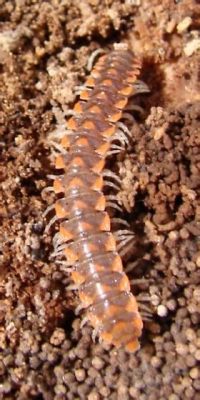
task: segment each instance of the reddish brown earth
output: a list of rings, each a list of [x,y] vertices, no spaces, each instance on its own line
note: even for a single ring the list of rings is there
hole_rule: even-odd
[[[200,179],[200,86],[199,82],[200,70],[200,8],[199,1],[143,0],[133,1],[67,0],[36,1],[35,0],[0,1],[0,234],[0,399],[35,400],[121,399],[160,400],[199,399],[200,383],[199,365],[200,361],[200,205],[199,197]],[[117,195],[123,207],[123,218],[128,220],[135,235],[130,250],[124,261],[125,267],[134,264],[129,274],[131,279],[143,279],[133,287],[142,305],[146,304],[151,318],[145,324],[140,350],[133,355],[91,341],[91,327],[80,328],[81,319],[76,317],[74,311],[78,301],[74,293],[66,290],[68,280],[61,268],[51,259],[53,230],[48,234],[44,232],[46,222],[42,215],[48,204],[53,204],[54,195],[42,191],[51,184],[48,174],[54,173],[53,150],[50,141],[51,132],[55,129],[59,110],[70,108],[75,100],[75,87],[85,81],[87,60],[96,48],[111,49],[114,42],[126,42],[135,53],[143,58],[142,78],[149,86],[151,93],[137,99],[144,111],[142,115],[137,115],[135,124],[131,127],[133,138],[126,152],[112,161],[111,167],[122,179],[122,188]],[[144,295],[150,299],[144,304]]]

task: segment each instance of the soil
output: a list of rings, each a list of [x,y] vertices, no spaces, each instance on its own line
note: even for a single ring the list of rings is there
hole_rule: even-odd
[[[0,1],[0,237],[0,399],[35,400],[121,399],[160,400],[199,399],[200,385],[200,205],[199,197],[200,183],[200,86],[199,82],[200,70],[200,1],[103,0],[52,0],[48,1],[32,0]],[[49,217],[43,218],[44,210],[55,201],[54,193],[44,189],[51,186],[50,174],[54,174],[52,132],[76,100],[76,87],[84,82],[87,73],[86,66],[90,55],[98,48],[110,50],[115,42],[125,42],[143,61],[142,80],[148,84],[151,92],[135,99],[143,111],[135,116],[136,122],[131,126],[132,140],[124,153],[111,161],[111,169],[121,177],[122,185],[117,197],[123,209],[121,217],[129,222],[134,234],[133,244],[124,258],[124,265],[129,271],[129,277],[135,282],[133,289],[138,298],[145,323],[140,350],[132,355],[92,340],[90,326],[81,326],[81,317],[74,315],[78,300],[73,291],[66,289],[70,280],[52,256],[54,230],[44,231]]]

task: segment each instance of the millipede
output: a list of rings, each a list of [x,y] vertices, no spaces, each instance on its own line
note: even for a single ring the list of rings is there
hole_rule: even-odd
[[[56,234],[54,240],[56,247],[55,255],[62,255],[71,269],[71,277],[78,292],[81,305],[86,311],[86,317],[102,341],[118,347],[122,347],[132,353],[139,348],[139,338],[142,332],[143,324],[136,299],[131,290],[129,280],[123,269],[122,260],[117,249],[115,236],[111,231],[111,220],[106,210],[107,202],[104,192],[104,177],[106,158],[111,154],[119,153],[121,147],[126,143],[128,130],[122,120],[130,97],[148,91],[147,85],[138,79],[141,69],[141,63],[128,48],[123,45],[116,45],[108,54],[100,55],[91,72],[80,92],[79,99],[66,123],[66,127],[58,145],[60,150],[55,162],[55,168],[59,170],[59,174],[54,178],[53,189],[58,196],[54,205],[55,209],[55,215],[54,219],[59,221],[59,230]]]

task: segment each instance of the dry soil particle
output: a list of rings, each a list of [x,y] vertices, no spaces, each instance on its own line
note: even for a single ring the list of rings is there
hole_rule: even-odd
[[[200,259],[199,148],[200,113],[199,100],[199,31],[200,7],[197,1],[148,0],[102,1],[95,0],[73,1],[68,0],[34,1],[0,1],[0,224],[0,398],[26,400],[122,399],[161,400],[198,399],[200,387],[199,363],[200,355],[199,302]],[[46,175],[53,172],[51,134],[56,125],[55,116],[60,122],[75,98],[74,87],[84,81],[87,60],[93,49],[101,47],[108,49],[114,41],[126,41],[135,52],[144,58],[144,79],[149,85],[152,94],[139,100],[144,108],[144,114],[132,128],[133,138],[127,151],[112,166],[122,179],[122,188],[117,196],[124,209],[124,217],[129,221],[135,234],[133,243],[125,262],[131,268],[130,277],[142,279],[136,288],[143,306],[145,296],[149,296],[148,307],[151,311],[151,322],[146,321],[140,352],[132,356],[91,341],[91,328],[79,326],[81,321],[73,312],[76,301],[73,295],[65,290],[69,282],[63,271],[50,258],[52,247],[52,234],[45,234],[42,211],[55,200],[51,193],[42,193],[43,188],[51,184]]]

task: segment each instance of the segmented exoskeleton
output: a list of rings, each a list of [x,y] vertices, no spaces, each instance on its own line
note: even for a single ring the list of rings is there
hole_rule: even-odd
[[[87,311],[87,318],[103,340],[118,347],[122,346],[130,352],[135,351],[139,346],[138,339],[141,335],[143,325],[136,300],[131,292],[129,280],[123,270],[122,261],[117,251],[115,238],[111,231],[109,215],[106,211],[106,200],[103,191],[104,182],[103,173],[107,154],[118,152],[119,145],[112,145],[114,141],[124,142],[126,137],[125,133],[119,129],[119,122],[128,103],[128,99],[136,94],[147,91],[147,86],[137,79],[140,73],[141,64],[130,51],[126,49],[117,48],[109,53],[100,57],[93,69],[90,76],[86,81],[85,88],[80,94],[80,100],[74,105],[74,116],[67,121],[67,129],[61,141],[61,148],[68,150],[65,155],[62,151],[56,160],[56,168],[64,172],[54,180],[54,191],[63,195],[55,203],[56,218],[60,220],[59,236],[60,240],[58,250],[63,252],[67,259],[68,264],[73,266],[71,276],[78,289],[80,300]]]

